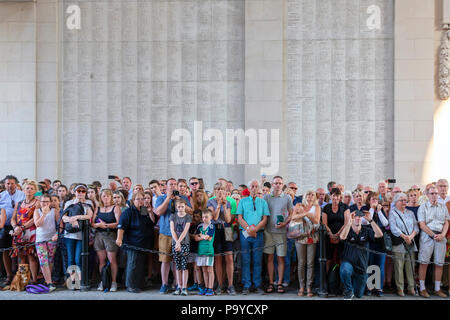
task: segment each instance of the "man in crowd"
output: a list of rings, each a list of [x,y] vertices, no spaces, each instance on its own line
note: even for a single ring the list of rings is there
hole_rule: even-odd
[[[191,195],[195,192],[199,190],[200,188],[200,186],[199,179],[195,177],[191,177],[189,180],[189,186],[191,191]]]
[[[163,180],[165,179],[159,181],[160,185],[160,189],[163,194],[167,193],[166,192],[166,188],[167,180]]]
[[[6,190],[0,193],[0,209],[4,209],[6,213],[6,218],[4,234],[2,239],[0,239],[0,248],[10,248],[12,245],[12,236],[8,233],[12,230],[11,223],[11,219],[15,208],[18,202],[25,200],[25,193],[17,189],[18,180],[14,175],[9,175],[4,178]],[[13,276],[12,272],[11,259],[8,251],[3,251],[3,261],[6,273],[7,273],[7,278],[3,285],[5,286],[10,284],[12,280]]]
[[[327,206],[327,202],[325,200],[326,194],[324,189],[323,188],[319,188],[316,190],[317,200],[318,198],[318,203],[321,208],[325,207],[326,204]]]
[[[387,199],[387,183],[383,180],[378,183],[378,188],[379,200],[382,201],[386,201]]]
[[[437,188],[432,186],[425,192],[429,200],[420,206],[418,210],[418,220],[421,231],[419,245],[419,251],[418,260],[420,264],[419,269],[420,296],[427,298],[430,296],[425,287],[425,280],[427,267],[430,262],[431,256],[434,255],[435,271],[434,269],[435,289],[435,295],[442,297],[448,297],[440,288],[446,249],[446,236],[448,228],[448,221],[450,217],[446,206],[438,202],[438,195]]]
[[[383,237],[383,233],[376,223],[371,217],[368,211],[365,216],[361,211],[357,210],[348,216],[346,224],[340,235],[341,241],[344,241],[344,247],[341,259],[340,274],[341,280],[344,285],[344,300],[350,300],[355,296],[360,299],[363,296],[367,280],[367,270],[369,258],[369,243],[375,241],[375,238],[379,238]],[[370,227],[362,227],[362,216],[369,222]]]
[[[131,201],[133,195],[132,186],[132,182],[130,177],[124,177],[122,180],[122,186],[128,193],[128,201]]]
[[[282,284],[285,266],[285,262],[284,258],[287,252],[287,246],[286,227],[292,217],[293,207],[292,198],[288,195],[282,192],[283,184],[283,178],[280,176],[274,176],[272,183],[272,193],[264,196],[264,200],[266,201],[269,208],[270,216],[267,226],[264,232],[264,253],[268,255],[267,264],[269,279],[269,285],[266,291],[267,293],[271,293],[275,291],[279,293],[284,293],[285,291]],[[278,272],[279,278],[275,289],[274,284],[274,262],[273,264],[275,248],[276,248],[278,267]]]
[[[436,184],[439,195],[438,198],[438,202],[444,205],[449,201],[450,201],[450,196],[446,193],[448,193],[448,181],[445,179],[439,179]]]
[[[301,203],[303,198],[300,194],[300,196],[297,196],[298,187],[296,183],[294,182],[289,182],[288,185],[289,188],[294,191],[294,196],[293,203],[294,207],[297,203]]]
[[[242,262],[242,282],[244,287],[242,294],[247,295],[252,284],[251,274],[253,277],[253,284],[257,294],[261,294],[265,292],[261,289],[262,281],[262,247],[264,246],[263,231],[267,221],[267,216],[270,216],[268,205],[263,199],[257,197],[257,192],[259,188],[259,183],[256,179],[250,182],[250,196],[241,199],[237,210],[238,220],[240,227],[240,239]],[[253,272],[250,271],[251,264],[253,268]],[[260,248],[256,250],[253,249]]]
[[[175,195],[180,193],[177,188],[177,180],[173,178],[167,179],[166,193],[157,198],[155,206],[156,210],[155,213],[160,217],[159,222],[160,231],[159,238],[159,251],[163,253],[159,253],[159,260],[161,263],[161,271],[162,285],[160,289],[160,294],[168,293],[168,278],[172,259],[170,255],[172,246],[172,240],[170,226],[170,216],[175,213],[175,201],[178,197],[185,201],[186,207],[186,213],[192,215],[191,205],[187,197],[183,195]],[[172,272],[175,274],[174,269],[172,265]]]

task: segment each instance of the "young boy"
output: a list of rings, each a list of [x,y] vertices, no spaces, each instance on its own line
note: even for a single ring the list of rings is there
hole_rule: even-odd
[[[202,217],[202,212],[199,208],[193,211],[193,217],[192,222],[189,229],[190,245],[190,254],[188,260],[189,265],[192,263],[193,276],[194,280],[194,284],[188,288],[188,291],[196,291],[194,290],[204,291],[205,287],[204,288],[203,278],[201,275],[200,267],[197,266],[195,261],[197,256],[198,243],[195,239],[195,235],[198,227],[202,220],[201,215]],[[200,272],[200,277],[197,276]]]
[[[170,228],[172,236],[172,246],[173,258],[176,264],[177,282],[178,285],[173,295],[182,295],[187,296],[187,286],[188,278],[187,261],[189,254],[189,238],[188,233],[190,224],[192,220],[192,217],[186,213],[184,200],[180,199],[175,201],[175,205],[177,212],[170,217]]]
[[[198,295],[203,295],[210,296],[214,295],[213,289],[214,281],[214,272],[213,268],[214,262],[214,249],[213,245],[215,232],[215,226],[211,223],[212,217],[212,211],[207,208],[202,213],[202,217],[203,223],[198,226],[196,233],[195,240],[199,242],[196,262],[197,266],[202,268],[203,273],[204,281],[206,289],[204,291],[200,291]],[[199,271],[200,276],[201,278],[201,274]]]

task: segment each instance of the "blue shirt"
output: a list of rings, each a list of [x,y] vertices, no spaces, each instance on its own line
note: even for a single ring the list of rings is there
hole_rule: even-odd
[[[19,202],[25,200],[25,195],[23,191],[16,189],[15,193],[11,196],[7,190],[6,190],[1,193],[0,194],[0,209],[5,209],[6,213],[7,220],[5,225],[11,225],[11,220],[14,210],[14,206]]]
[[[153,231],[154,227],[154,223],[147,214],[144,215],[134,206],[126,209],[121,215],[119,220],[118,229],[124,230],[123,243],[126,244],[143,248],[148,249],[154,249],[150,248],[154,235]]]
[[[238,215],[242,215],[243,219],[247,222],[248,225],[255,225],[259,224],[264,216],[270,216],[269,208],[267,202],[263,199],[256,197],[253,202],[253,199],[251,196],[244,198],[239,202],[238,208],[235,214]],[[239,228],[243,230],[242,226]]]
[[[160,233],[167,236],[171,236],[170,225],[170,216],[176,211],[175,204],[175,203],[172,198],[169,202],[167,209],[164,215],[161,215],[159,221]],[[157,208],[166,200],[167,196],[165,193],[164,195],[160,196],[157,198],[155,208]],[[184,200],[187,205],[187,206],[192,207],[191,206],[190,202],[186,196],[181,195],[180,198]],[[172,202],[173,204],[173,209],[172,206]]]

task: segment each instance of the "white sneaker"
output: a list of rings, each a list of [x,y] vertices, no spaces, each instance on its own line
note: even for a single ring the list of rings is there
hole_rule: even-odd
[[[104,291],[103,286],[101,281],[97,289],[97,291],[103,291],[103,289]]]
[[[117,290],[117,284],[116,282],[112,282],[110,290],[110,292],[116,292]]]

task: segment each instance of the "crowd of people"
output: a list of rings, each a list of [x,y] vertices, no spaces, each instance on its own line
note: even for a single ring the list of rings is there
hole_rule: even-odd
[[[75,265],[82,268],[82,220],[89,224],[89,279],[103,292],[104,284],[98,276],[108,263],[111,270],[110,292],[120,290],[123,284],[127,291],[137,293],[161,282],[160,294],[188,295],[253,294],[284,293],[293,285],[298,296],[313,297],[319,286],[319,230],[322,224],[326,232],[326,271],[328,275],[338,268],[341,289],[334,292],[348,299],[365,295],[383,296],[386,289],[393,290],[398,296],[413,295],[428,298],[430,293],[443,298],[447,296],[442,284],[443,270],[449,270],[444,278],[450,278],[450,268],[444,268],[450,256],[448,181],[443,178],[422,188],[414,184],[406,191],[380,180],[376,189],[359,183],[353,191],[346,191],[344,186],[331,180],[325,189],[309,190],[299,196],[297,184],[276,176],[269,182],[264,178],[237,186],[221,177],[208,192],[202,178],[151,180],[147,186],[132,183],[129,177],[110,176],[109,184],[105,189],[98,180],[90,184],[76,183],[66,186],[60,180],[36,182],[26,179],[20,182],[14,175],[8,175],[0,183],[0,246],[2,253],[1,273],[4,278],[1,288],[10,286],[18,264],[28,264],[31,271],[31,284],[44,283],[52,292],[68,278],[67,267]],[[368,266],[379,266],[380,276],[378,287],[367,286]]]

